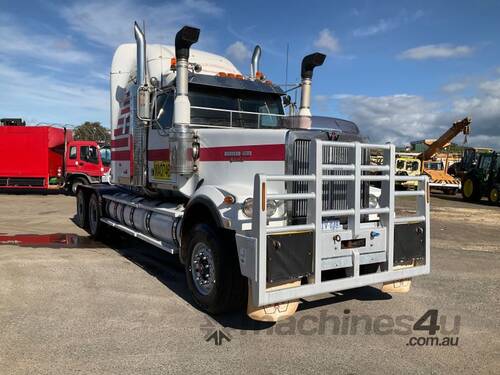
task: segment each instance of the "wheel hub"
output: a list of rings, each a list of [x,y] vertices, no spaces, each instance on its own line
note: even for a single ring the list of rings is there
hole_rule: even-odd
[[[191,262],[191,271],[194,284],[198,291],[203,295],[208,295],[211,291],[215,283],[215,268],[212,250],[204,243],[199,243],[195,245],[192,253]]]

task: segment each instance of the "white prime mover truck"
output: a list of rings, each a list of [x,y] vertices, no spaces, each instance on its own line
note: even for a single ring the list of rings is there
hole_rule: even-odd
[[[332,119],[329,126],[316,125],[310,110],[313,70],[324,63],[325,55],[317,53],[304,57],[301,68],[301,95],[298,113],[285,115],[283,90],[266,79],[259,69],[260,47],[256,47],[252,59],[250,76],[244,76],[227,58],[190,48],[197,41],[201,30],[185,26],[176,34],[175,46],[147,45],[143,31],[134,24],[136,44],[123,44],[115,51],[110,74],[112,141],[111,185],[80,186],[77,193],[77,222],[95,237],[102,236],[111,226],[179,257],[184,266],[188,286],[196,303],[209,313],[219,313],[249,305],[252,311],[283,311],[281,307],[301,298],[373,284],[407,279],[430,272],[429,200],[426,177],[395,176],[395,147],[391,144],[371,144],[364,142],[356,125],[348,121]],[[396,216],[395,197],[416,196],[416,213],[411,216]],[[419,185],[415,191],[395,191],[396,181],[417,180]],[[370,165],[369,153],[374,150],[384,155],[380,165]],[[369,183],[379,181],[381,187],[377,197],[370,195]],[[264,313],[264,320],[272,320],[281,314]]]

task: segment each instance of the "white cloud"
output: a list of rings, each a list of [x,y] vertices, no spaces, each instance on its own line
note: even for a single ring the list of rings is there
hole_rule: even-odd
[[[340,45],[339,41],[328,28],[324,28],[326,29],[321,30],[317,38],[314,43],[314,46],[326,52],[334,53],[340,51]]]
[[[358,37],[364,37],[371,36],[389,31],[394,29],[402,25],[415,21],[423,16],[424,12],[421,10],[419,10],[414,13],[409,15],[407,11],[403,10],[396,16],[391,18],[381,19],[376,23],[372,25],[367,26],[358,28],[353,31],[353,36]]]
[[[0,98],[4,115],[19,116],[38,119],[38,121],[78,124],[86,120],[102,120],[105,126],[108,122],[109,102],[109,94],[107,89],[103,89],[80,82],[69,83],[56,77],[50,75],[34,74],[0,61]]]
[[[450,127],[453,122],[468,116],[472,117],[471,134],[469,138],[469,144],[477,146],[484,146],[500,148],[500,79],[483,81],[477,84],[478,91],[476,96],[456,98],[449,102],[434,102],[420,96],[403,94],[376,97],[359,95],[341,95],[329,96],[322,95],[315,98],[319,108],[326,105],[333,99],[337,102],[339,110],[346,117],[356,122],[365,134],[374,142],[382,142],[391,141],[399,145],[407,144],[413,140],[437,137]],[[464,137],[460,135],[454,141],[461,143]]]
[[[388,31],[397,27],[397,23],[393,22],[392,20],[380,19],[376,24],[356,29],[353,31],[353,35],[357,37],[370,36]]]
[[[496,79],[498,80],[485,81],[480,83],[479,87],[482,91],[491,96],[498,97],[500,97],[500,79]]]
[[[0,55],[11,57],[27,57],[40,62],[40,60],[54,64],[75,63],[79,64],[92,62],[92,56],[88,53],[82,51],[73,46],[71,40],[59,35],[40,35],[32,32],[28,32],[26,28],[21,27],[20,23],[11,21],[6,15],[0,13],[0,35],[3,35],[0,39]]]
[[[250,62],[250,59],[251,53],[249,49],[244,43],[240,41],[237,41],[227,47],[226,51],[226,55],[228,56],[230,60],[241,63],[246,62],[244,61]]]
[[[464,90],[467,86],[465,83],[459,82],[453,82],[455,83],[450,83],[443,86],[442,87],[441,89],[445,92],[450,93],[456,93]]]
[[[133,21],[140,23],[144,20],[146,21],[146,37],[148,41],[153,43],[164,42],[172,43],[176,33],[184,24],[197,25],[201,16],[220,16],[224,11],[212,2],[204,0],[185,0],[165,2],[152,6],[133,0],[117,0],[112,2],[91,0],[86,2],[77,2],[62,8],[61,13],[71,29],[83,34],[87,39],[102,45],[113,47],[126,42],[133,42]],[[207,36],[202,32],[200,41],[206,40]]]
[[[384,142],[389,141],[399,144],[403,144],[412,139],[428,138],[434,131],[437,120],[440,116],[437,104],[430,102],[419,96],[403,94],[397,95],[374,97],[359,95],[338,95],[335,97],[338,101],[340,111],[346,115],[360,126],[364,133],[374,142]]]
[[[442,44],[437,44],[425,45],[409,49],[402,52],[398,57],[402,59],[424,60],[427,59],[443,59],[461,57],[467,56],[471,55],[474,50],[471,46],[463,45],[458,46],[446,43]]]

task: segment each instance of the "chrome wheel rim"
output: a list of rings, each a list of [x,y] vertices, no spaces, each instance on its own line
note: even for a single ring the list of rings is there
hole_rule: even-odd
[[[196,288],[199,293],[205,296],[211,292],[215,283],[215,268],[213,254],[212,250],[204,243],[200,243],[195,244],[191,258],[191,272],[193,281]]]

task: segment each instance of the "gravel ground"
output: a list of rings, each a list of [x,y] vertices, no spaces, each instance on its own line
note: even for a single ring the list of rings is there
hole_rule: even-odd
[[[183,269],[172,256],[114,231],[102,243],[93,241],[73,223],[74,198],[61,195],[0,195],[0,374],[67,374],[78,373],[101,374],[231,373],[368,373],[401,374],[500,373],[500,293],[500,208],[482,204],[463,203],[458,197],[434,196],[431,205],[432,255],[431,274],[414,280],[411,293],[387,295],[375,287],[367,287],[303,301],[297,314],[288,321],[272,325],[253,323],[243,313],[211,317],[194,307],[185,283]],[[412,324],[427,311],[436,308],[441,329],[435,336],[442,342],[446,336],[459,341],[456,346],[410,345],[411,338],[429,337],[426,331],[411,331]],[[204,340],[213,332],[227,336],[231,341],[222,338],[220,345]],[[391,322],[400,328],[391,328]]]

